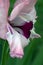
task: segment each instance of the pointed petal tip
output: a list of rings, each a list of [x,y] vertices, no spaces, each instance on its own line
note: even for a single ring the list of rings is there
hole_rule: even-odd
[[[38,33],[36,38],[41,38],[41,37]]]
[[[34,39],[35,38],[40,38],[42,37],[38,34],[34,34],[33,37],[31,34],[30,38]]]

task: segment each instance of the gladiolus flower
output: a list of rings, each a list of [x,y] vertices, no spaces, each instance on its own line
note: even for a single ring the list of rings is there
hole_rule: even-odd
[[[33,38],[31,39],[40,37],[40,35],[35,32],[34,24],[35,24],[37,16],[36,17],[36,13],[35,6],[36,0],[17,0],[14,5],[14,8],[11,13],[9,17],[8,16],[8,12],[10,4],[9,0],[3,0],[5,1],[1,0],[0,1],[0,38],[5,39],[7,40],[10,48],[10,56],[14,58],[15,57],[22,58],[24,54],[23,50],[25,46],[27,46],[30,41],[30,40],[28,39]]]

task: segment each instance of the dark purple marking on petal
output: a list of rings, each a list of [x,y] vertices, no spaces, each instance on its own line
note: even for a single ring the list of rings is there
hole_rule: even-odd
[[[13,33],[11,27],[9,27],[9,29],[11,33],[12,35]]]
[[[20,27],[22,29],[32,30],[31,29],[33,28],[33,24],[31,20],[28,24],[27,22],[22,26],[17,26]]]
[[[30,34],[31,34],[30,30],[33,28],[33,24],[31,20],[28,24],[27,22],[22,26],[15,26],[18,27],[23,30],[24,34],[25,37],[28,38],[29,38]]]

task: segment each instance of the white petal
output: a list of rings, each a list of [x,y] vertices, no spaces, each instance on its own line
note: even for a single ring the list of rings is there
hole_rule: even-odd
[[[10,51],[10,55],[11,57],[15,57],[22,58],[24,54],[23,52],[23,48],[28,45],[28,41],[25,37],[20,34],[17,33],[13,35],[13,45]]]
[[[42,37],[33,30],[31,30],[31,33],[30,38],[33,38],[31,39],[36,38]]]
[[[14,43],[12,50],[15,48],[16,48],[16,46],[20,43],[21,45],[20,35],[18,33],[14,33],[13,36],[13,45]]]
[[[11,46],[12,43],[12,39],[13,35],[9,32],[6,33],[6,38],[10,46]]]
[[[15,27],[16,26],[21,26],[25,24],[25,20],[24,22],[18,15],[11,23],[13,23]]]
[[[17,33],[16,32],[13,36],[13,45],[14,43],[12,50],[15,48],[17,47],[15,46],[18,46],[19,42],[23,48],[29,44],[27,43],[31,41],[27,41],[29,40],[21,34]]]
[[[23,35],[23,31],[19,28],[15,28],[16,31],[20,32],[19,36],[20,35],[21,44],[23,48],[28,45],[28,43],[31,41],[29,40],[24,36]]]
[[[21,38],[20,37],[22,44],[22,46],[23,48],[27,46],[29,44],[30,40],[28,40],[25,36],[21,35],[20,34]]]
[[[12,45],[10,49],[10,56],[15,57],[20,57],[20,58],[24,55],[23,51],[22,44],[20,37],[20,35],[16,32],[17,33],[13,34]]]

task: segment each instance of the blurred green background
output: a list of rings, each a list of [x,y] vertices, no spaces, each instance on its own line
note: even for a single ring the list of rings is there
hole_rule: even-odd
[[[38,39],[33,39],[33,40],[31,40],[30,44],[24,49],[24,57],[22,59],[12,58],[9,56],[9,53],[8,54],[6,50],[8,50],[7,46],[8,47],[8,44],[7,41],[0,39],[0,65],[43,65],[43,0],[38,0],[36,4],[37,15],[38,15],[37,21],[35,25],[35,28],[36,28],[36,32],[39,33],[41,35],[41,38],[38,38]],[[10,0],[10,9],[9,9],[10,11],[9,11],[9,14],[10,14],[11,10],[12,10],[15,0]],[[6,49],[3,48],[3,45]],[[3,63],[1,63],[2,61]],[[2,52],[2,51],[4,51]],[[2,54],[2,53],[4,53]]]

